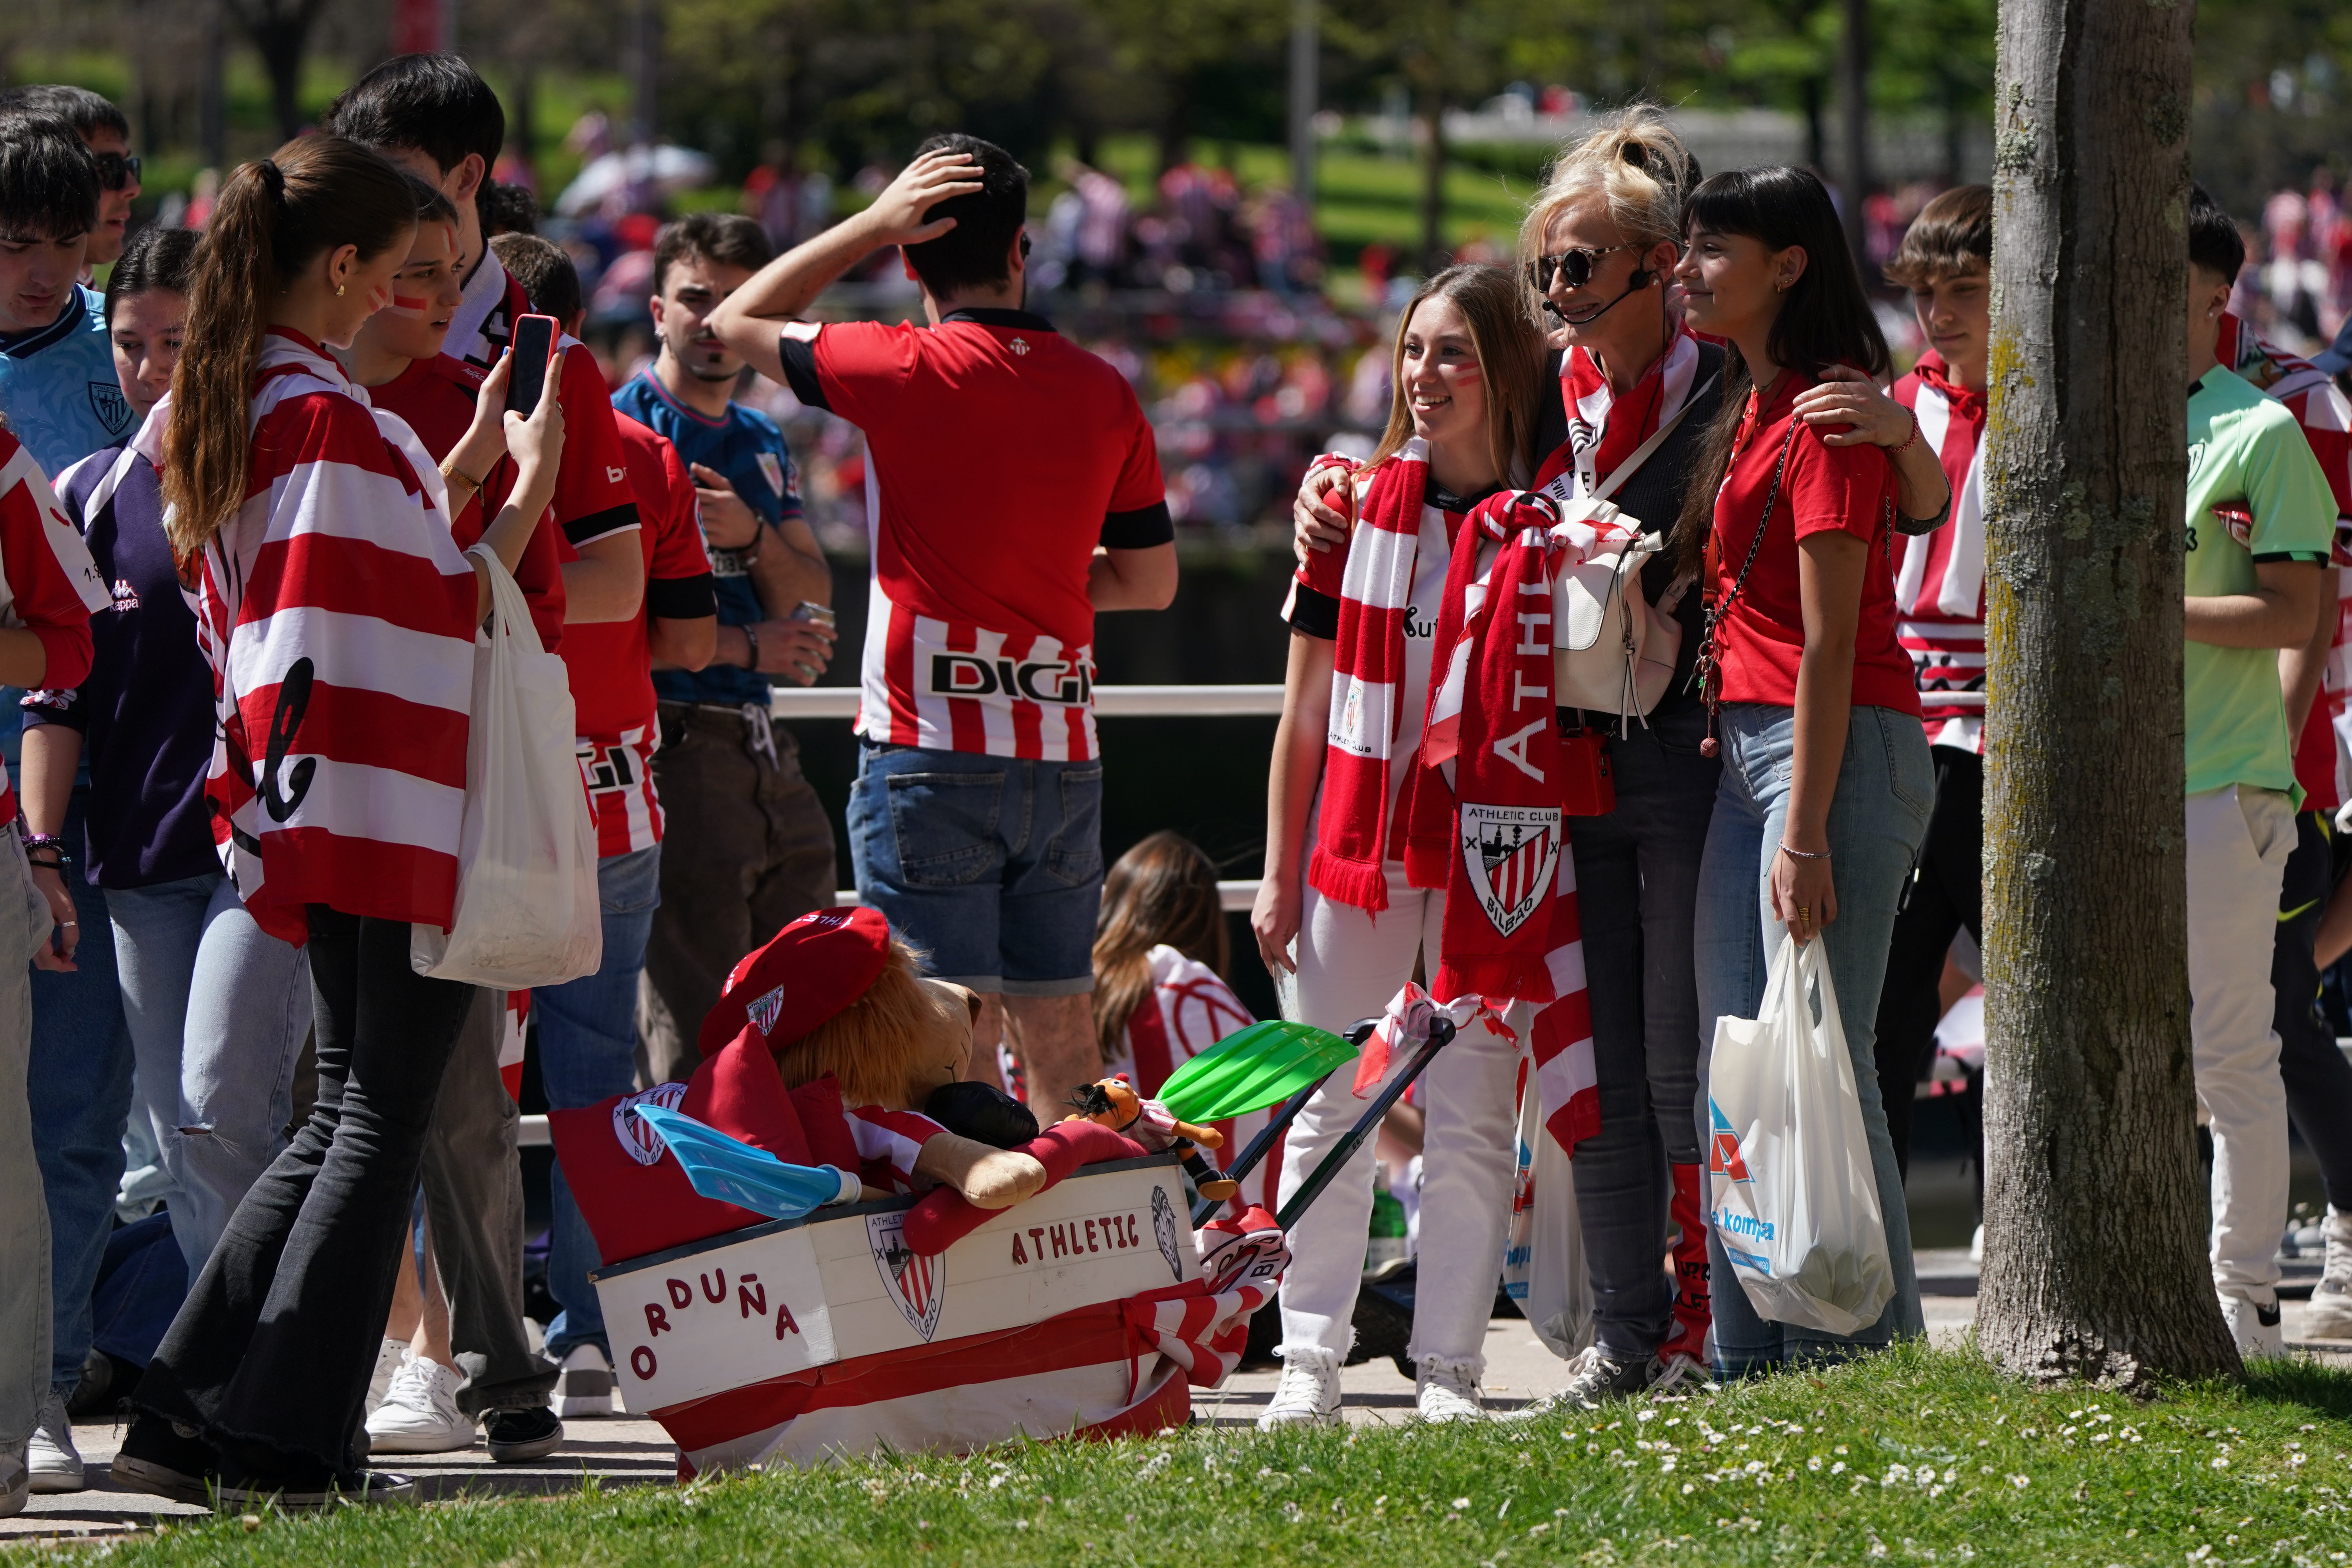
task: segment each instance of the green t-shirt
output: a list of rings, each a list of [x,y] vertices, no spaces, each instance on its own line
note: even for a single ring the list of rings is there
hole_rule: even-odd
[[[2257,590],[2256,563],[2294,558],[2326,563],[2337,512],[2326,479],[2292,413],[2231,371],[2216,365],[2195,386],[2188,405],[2189,469],[2183,592],[2190,598],[2252,594]],[[2226,648],[2189,640],[2185,645],[2184,675],[2187,794],[2240,784],[2293,793],[2299,803],[2275,648]]]

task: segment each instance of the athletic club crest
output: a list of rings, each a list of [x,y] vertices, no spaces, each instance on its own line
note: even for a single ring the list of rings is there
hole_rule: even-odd
[[[917,1333],[928,1343],[937,1328],[944,1300],[944,1255],[930,1256],[915,1253],[903,1239],[904,1210],[866,1216],[870,1247],[887,1294]]]
[[[764,1038],[771,1033],[780,1013],[784,997],[784,987],[781,984],[750,1003],[747,1008],[748,1018]]]
[[[650,1166],[657,1163],[665,1151],[666,1144],[651,1126],[634,1113],[639,1105],[650,1105],[666,1110],[675,1110],[687,1094],[689,1085],[683,1081],[670,1081],[618,1100],[612,1111],[614,1134],[625,1151],[640,1165]]]
[[[1151,1203],[1154,1236],[1159,1250],[1171,1269],[1171,1273],[1180,1283],[1182,1279],[1182,1271],[1177,1247],[1177,1231],[1173,1211],[1164,1187],[1155,1187],[1152,1193]]]
[[[1494,927],[1505,937],[1511,935],[1543,902],[1553,888],[1560,846],[1562,813],[1559,806],[1495,806],[1465,803],[1459,806],[1459,829],[1462,851],[1473,890]]]

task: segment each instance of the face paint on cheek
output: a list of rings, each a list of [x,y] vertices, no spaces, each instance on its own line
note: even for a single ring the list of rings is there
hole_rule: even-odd
[[[401,284],[396,280],[388,292],[388,301],[383,308],[387,313],[413,319],[422,319],[429,310],[432,301],[428,297],[419,295],[414,296],[403,292]]]

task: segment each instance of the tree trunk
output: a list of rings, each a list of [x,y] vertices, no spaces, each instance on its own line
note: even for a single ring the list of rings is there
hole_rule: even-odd
[[[1850,248],[1865,279],[1870,279],[1866,250],[1866,205],[1871,179],[1869,154],[1870,106],[1868,101],[1870,50],[1868,0],[1843,0],[1839,70],[1843,138],[1841,178],[1843,187],[1843,215]]]
[[[1801,83],[1802,112],[1806,126],[1807,165],[1826,177],[1828,167],[1823,117],[1824,89],[1822,79],[1817,76],[1808,76]]]
[[[1448,157],[1444,138],[1445,95],[1441,88],[1432,86],[1423,92],[1423,114],[1427,130],[1423,185],[1421,202],[1421,251],[1423,267],[1430,275],[1450,264],[1451,254],[1443,238],[1445,207],[1444,180]]]
[[[259,54],[269,82],[272,111],[281,141],[291,141],[302,132],[304,121],[299,103],[300,73],[310,37],[324,0],[258,0],[257,4],[241,5],[233,0],[221,0]]]
[[[1980,1351],[2007,1372],[2041,1381],[2082,1377],[2145,1389],[2156,1379],[2240,1371],[2205,1263],[2206,1186],[2196,1152],[2185,953],[2181,573],[2186,453],[2182,210],[2189,177],[2190,7],[2159,0],[2000,0],[1991,408],[1988,439],[1989,752],[1986,769],[1986,1247],[1976,1329]]]

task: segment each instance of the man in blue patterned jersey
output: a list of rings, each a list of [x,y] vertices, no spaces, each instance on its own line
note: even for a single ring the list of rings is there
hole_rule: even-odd
[[[0,415],[47,475],[54,477],[74,462],[126,437],[133,426],[131,412],[117,383],[100,295],[78,284],[103,194],[98,162],[68,121],[46,115],[0,111]]]

